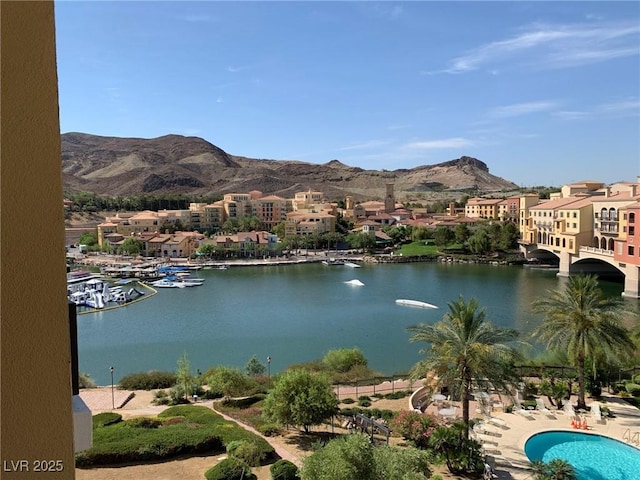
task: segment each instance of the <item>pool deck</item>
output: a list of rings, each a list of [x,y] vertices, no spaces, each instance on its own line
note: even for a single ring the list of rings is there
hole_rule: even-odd
[[[536,411],[532,411],[533,419],[528,419],[517,413],[495,413],[494,416],[505,421],[507,429],[491,425],[491,432],[496,434],[483,437],[483,439],[492,439],[490,445],[495,445],[494,455],[487,451],[489,457],[493,456],[498,479],[526,480],[531,478],[531,472],[528,468],[529,461],[524,453],[524,445],[528,438],[537,433],[550,430],[559,430],[576,431],[571,425],[571,418],[567,416],[561,411],[554,411],[555,419],[549,417],[543,413]],[[603,423],[596,423],[587,412],[581,415],[587,419],[588,432],[603,435],[624,442],[623,436],[628,429],[632,434],[640,431],[640,410],[634,407],[617,397],[604,394],[598,402],[603,406],[607,406],[615,417],[606,419]],[[592,399],[587,399],[587,408],[590,404]],[[572,397],[571,402],[575,404],[576,398]]]

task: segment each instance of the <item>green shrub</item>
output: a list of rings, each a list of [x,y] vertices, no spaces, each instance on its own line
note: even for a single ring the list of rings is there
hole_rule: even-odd
[[[640,384],[640,374],[639,374],[634,377],[633,378],[633,382],[637,384]]]
[[[172,372],[154,371],[150,371],[148,372],[140,372],[127,375],[120,379],[118,388],[128,390],[149,390],[169,388],[176,384],[177,378],[176,374]]]
[[[291,462],[287,460],[281,459],[272,464],[270,468],[270,472],[272,480],[299,480],[298,469],[296,465]]]
[[[79,373],[79,379],[78,377],[79,385],[80,390],[81,389],[94,388],[97,386],[96,385],[95,381],[91,378],[89,374],[85,373]]]
[[[384,395],[384,398],[392,400],[397,399],[405,398],[407,396],[411,394],[411,392],[404,390],[402,390]]]
[[[355,403],[355,400],[351,398],[346,398],[342,400],[341,403],[347,404],[351,404]]]
[[[126,421],[127,426],[135,428],[147,428],[151,429],[160,427],[163,423],[162,421],[154,418],[146,417],[137,417]]]
[[[367,407],[371,406],[371,401],[369,400],[359,400],[358,403],[359,406],[362,407]]]
[[[226,406],[232,408],[244,409],[252,406],[256,403],[261,401],[266,398],[266,394],[258,394],[250,396],[239,399],[231,399],[225,403]]]
[[[259,447],[251,441],[243,440],[238,441],[234,441],[227,445],[227,451],[229,455],[238,458],[242,460],[252,467],[258,467],[265,458],[266,456],[264,452],[261,452]]]
[[[224,447],[235,440],[253,443],[257,449],[261,458],[274,458],[274,449],[264,439],[226,420],[210,409],[203,406],[188,405],[167,408],[156,419],[162,423],[158,428],[132,428],[130,422],[122,422],[119,415],[110,413],[101,415],[94,419],[93,448],[76,455],[76,463],[77,467],[91,467],[118,463],[165,460],[180,455],[219,452],[224,451]],[[153,426],[155,419],[133,421],[134,426]],[[119,422],[105,427],[101,423],[117,421]]]
[[[627,383],[625,386],[626,391],[633,396],[640,396],[640,384],[632,383]]]
[[[365,395],[366,396],[359,396],[358,399],[360,401],[369,401],[370,403],[371,399],[370,397]]]
[[[158,390],[154,392],[154,399],[152,400],[152,404],[157,405],[169,405],[170,401],[170,397],[169,396],[165,390]]]
[[[122,415],[112,412],[103,412],[93,416],[93,428],[102,427],[118,423],[122,421]]]
[[[277,424],[269,423],[265,423],[261,425],[260,425],[258,429],[259,432],[263,435],[267,437],[276,436],[280,434],[280,429]]]
[[[223,460],[213,467],[205,472],[205,476],[206,480],[256,480],[257,477],[251,472],[250,466],[240,459],[235,457],[230,457]]]

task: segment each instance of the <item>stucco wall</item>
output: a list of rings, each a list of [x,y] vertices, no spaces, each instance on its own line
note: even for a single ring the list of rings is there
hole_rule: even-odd
[[[1,1],[0,6],[1,106],[0,171],[0,368],[0,470],[2,478],[74,479],[69,337],[67,314],[61,167],[55,52],[53,2],[15,2]],[[62,468],[61,472],[34,472],[37,461],[53,461],[54,470]]]

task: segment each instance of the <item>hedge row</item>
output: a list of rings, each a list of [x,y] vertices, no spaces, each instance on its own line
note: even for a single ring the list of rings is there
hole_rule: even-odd
[[[147,372],[140,372],[127,375],[121,378],[118,385],[118,388],[126,390],[148,390],[169,388],[175,385],[177,381],[177,376],[174,372],[152,371]]]

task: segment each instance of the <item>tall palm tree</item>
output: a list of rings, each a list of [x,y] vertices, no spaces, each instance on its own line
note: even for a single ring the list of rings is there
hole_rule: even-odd
[[[426,377],[428,383],[435,383],[436,387],[447,386],[455,398],[460,398],[462,405],[463,422],[469,425],[469,398],[474,388],[483,389],[491,387],[506,391],[519,380],[513,367],[514,362],[518,355],[516,350],[505,344],[518,338],[517,330],[497,327],[486,320],[484,308],[480,310],[478,301],[472,298],[468,303],[460,295],[459,299],[448,304],[449,310],[440,322],[430,325],[424,324],[408,327],[408,331],[413,333],[410,342],[426,342],[430,346],[420,351],[426,357],[413,367],[413,377]]]
[[[601,352],[610,357],[619,357],[632,351],[634,347],[628,331],[619,321],[625,311],[619,299],[609,299],[604,297],[595,276],[589,275],[577,275],[571,277],[563,289],[556,291],[550,291],[548,295],[533,302],[533,311],[544,314],[543,323],[532,331],[532,336],[544,342],[549,349],[561,349],[568,352],[570,362],[576,367],[578,374],[578,399],[577,408],[586,409],[585,394],[585,364],[588,359],[595,359],[596,354]]]

